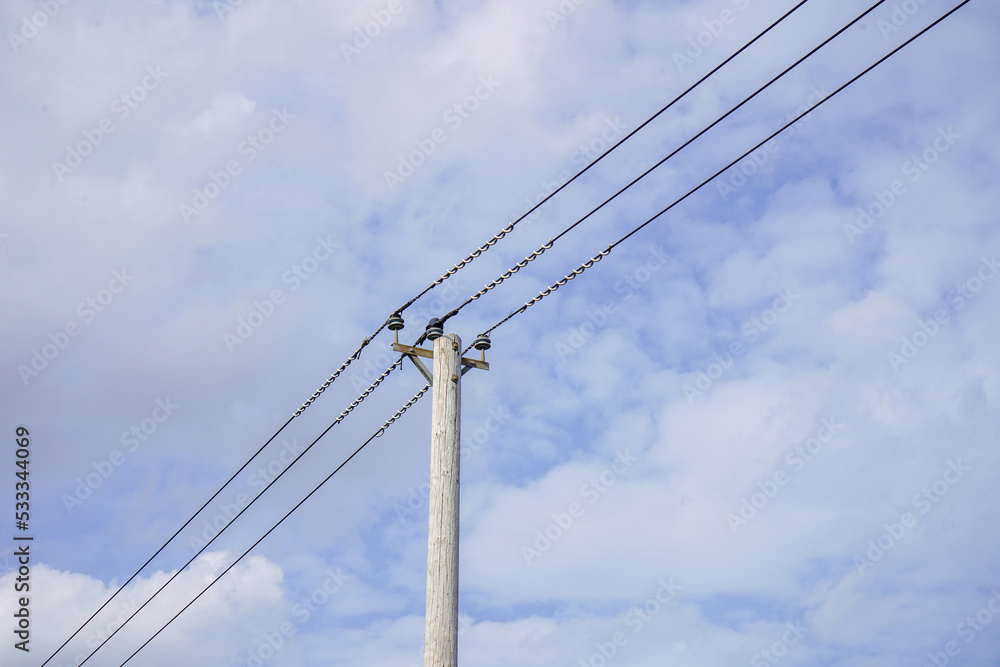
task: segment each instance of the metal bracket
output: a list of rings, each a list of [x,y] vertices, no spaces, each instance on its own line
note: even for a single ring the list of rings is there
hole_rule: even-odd
[[[416,367],[429,383],[433,384],[433,378],[432,374],[420,360],[420,356],[433,359],[433,352],[425,349],[412,346],[407,346],[397,343],[393,343],[392,348],[395,351],[400,352],[408,356]]]
[[[433,383],[433,376],[420,359],[421,357],[433,359],[433,351],[413,346],[404,345],[397,343],[392,343],[392,349],[409,357],[417,368],[429,383]],[[489,371],[489,362],[462,357],[461,360],[462,369],[461,374],[463,375],[474,368]]]
[[[489,363],[487,362],[463,357],[461,359],[461,363],[463,367],[463,374],[469,370],[473,369],[473,368],[481,370],[489,371]]]

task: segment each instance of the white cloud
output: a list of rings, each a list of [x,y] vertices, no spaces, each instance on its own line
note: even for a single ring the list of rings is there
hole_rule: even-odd
[[[995,418],[1000,402],[995,333],[1000,287],[991,268],[1000,249],[992,175],[997,164],[995,8],[973,2],[824,106],[762,158],[744,162],[679,205],[581,276],[494,332],[489,371],[464,376],[464,435],[462,541],[463,663],[595,665],[618,630],[628,634],[608,665],[731,665],[787,650],[785,664],[850,665],[922,660],[956,638],[955,626],[984,606],[996,581],[991,560]],[[5,322],[3,423],[31,427],[36,646],[52,649],[201,505],[391,312],[585,163],[579,147],[617,140],[787,10],[755,3],[371,2],[334,5],[245,1],[220,14],[208,2],[66,3],[15,50],[10,41],[42,5],[20,0],[5,7],[0,114],[7,129],[0,154],[0,275]],[[423,635],[427,398],[286,520],[252,555],[138,657],[146,664],[199,660],[212,663],[419,665]],[[818,90],[831,91],[942,11],[928,2],[896,32],[883,32],[895,9],[887,5],[763,94],[448,323],[466,342],[761,139]],[[511,235],[406,312],[405,340],[573,222],[866,7],[853,2],[811,4],[574,183]],[[423,384],[408,364],[304,457],[108,653],[126,655],[232,555],[244,551]],[[286,438],[305,447],[387,363],[385,334],[263,454],[262,466],[279,459]],[[170,571],[190,557],[189,536],[261,488],[256,463],[153,566]],[[682,593],[633,635],[628,612],[650,600],[663,578],[676,580]],[[861,574],[855,561],[907,510],[920,521]],[[132,451],[123,438],[167,398],[180,407]],[[958,459],[971,469],[926,511],[918,499]],[[996,653],[996,633],[986,629],[961,648],[969,662]],[[125,596],[138,599],[169,575],[143,572]],[[68,513],[64,500],[96,473],[90,494]],[[385,178],[403,159],[414,169],[392,190]],[[187,223],[178,206],[193,203],[197,191],[208,201]],[[691,63],[676,65],[690,38],[704,42]],[[5,609],[12,593],[10,556],[0,576]],[[335,595],[324,590],[340,567],[352,577]],[[110,292],[113,270],[135,276],[124,291]],[[834,438],[817,440],[825,419],[844,423]],[[785,646],[789,623],[802,623],[804,634]],[[280,132],[270,126],[276,110],[291,117]],[[621,474],[612,468],[620,455],[636,458]],[[649,271],[651,247],[669,260]],[[734,20],[712,34],[725,8]],[[149,67],[167,74],[154,88]],[[333,248],[319,260],[318,238]]]
[[[280,568],[266,559],[254,556],[237,566],[218,587],[212,589],[191,607],[191,611],[155,641],[141,659],[143,664],[164,665],[184,659],[192,649],[212,661],[227,661],[246,644],[246,635],[236,627],[265,629],[290,615],[281,585],[282,573]],[[29,606],[32,620],[30,654],[15,650],[6,642],[4,648],[5,664],[18,665],[38,664],[38,658],[44,660],[117,590],[118,582],[107,584],[88,575],[52,569],[42,562],[31,566]],[[229,564],[227,553],[212,552],[199,559],[131,622],[89,664],[123,660]],[[120,627],[173,572],[156,572],[138,578],[126,587],[80,634],[54,664],[67,664],[70,659],[83,660]],[[5,609],[15,609],[14,580],[18,574],[11,572],[0,579],[3,585],[0,594]]]

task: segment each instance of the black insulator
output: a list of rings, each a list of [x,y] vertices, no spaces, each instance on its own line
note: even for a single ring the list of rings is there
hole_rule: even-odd
[[[387,321],[387,326],[389,330],[394,331],[402,330],[404,327],[404,321],[402,317],[398,315],[394,315]]]
[[[483,335],[477,338],[474,342],[473,347],[478,350],[484,351],[490,349],[491,345],[490,337]]]
[[[439,318],[432,318],[428,323],[425,330],[426,338],[431,341],[433,341],[445,334]]]

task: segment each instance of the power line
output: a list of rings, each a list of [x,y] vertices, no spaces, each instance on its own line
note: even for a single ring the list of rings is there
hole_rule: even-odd
[[[431,385],[427,384],[419,391],[390,418],[371,436],[356,449],[353,453],[290,510],[262,536],[190,601],[126,659],[119,667],[123,667],[127,663],[164,630],[248,554],[254,548],[274,531],[283,522],[304,503],[372,441],[380,436],[430,389]]]
[[[512,222],[395,311],[393,315],[400,314],[423,296],[473,261],[503,238],[521,222],[559,193],[684,97],[759,40],[808,1],[802,0],[788,11],[654,114],[518,218]],[[290,423],[312,405],[361,354],[370,343],[388,324],[388,317],[373,333],[363,339],[358,348],[248,460],[182,525],[112,595],[42,663],[44,667],[102,611],[130,583],[245,469]]]
[[[507,225],[416,295],[394,311],[390,316],[399,315],[423,296],[476,259],[511,232],[515,227],[597,164],[607,156],[669,109],[722,68],[741,54],[805,4],[809,0],[802,0],[723,61],[716,66],[616,143],[519,217]],[[388,317],[374,332],[365,338],[359,348],[302,406],[296,416],[304,410],[321,395],[352,362],[357,359],[361,352],[388,324]]]
[[[611,153],[669,109],[755,43],[806,3],[809,0],[802,0],[743,46],[707,73],[633,130],[522,215],[502,229],[488,241],[470,254],[395,312],[400,313],[429,291],[442,283],[449,277],[471,262],[513,230],[516,226]]]
[[[208,506],[279,434],[283,431],[294,418],[293,415],[268,439],[247,462],[242,465],[189,519],[142,565],[68,638],[42,663],[41,667],[47,664],[73,639],[130,583]]]
[[[463,308],[486,294],[504,282],[547,251],[560,239],[592,216],[688,146],[752,100],[765,90],[846,31],[855,25],[887,0],[880,0],[822,42],[729,110],[627,184],[529,255],[439,319],[443,322],[460,312]]]
[[[544,298],[600,261],[616,247],[653,222],[736,164],[876,68],[891,57],[936,26],[971,1],[964,0],[955,7],[866,68],[836,89],[828,96],[818,101],[808,109],[791,120],[760,142],[665,208],[611,244],[597,255],[586,261],[577,269],[565,276],[485,331],[483,335],[487,335],[517,315]],[[177,613],[122,663],[127,663],[187,609],[273,531],[370,442],[378,437],[430,388],[429,383],[419,392],[339,466],[297,504],[183,608]],[[390,372],[400,362],[396,362],[386,373]]]
[[[311,443],[275,477],[242,509],[165,582],[158,587],[148,599],[103,640],[78,666],[82,666],[116,635],[120,631],[191,564],[247,510],[265,493],[321,439],[335,426],[342,422],[351,412],[387,378],[390,373],[402,365],[403,354],[399,359],[394,363],[380,376],[353,402]]]
[[[967,4],[971,0],[964,0],[945,14],[895,48],[805,111],[788,122],[752,148],[744,153],[656,214],[623,236],[573,271],[543,290],[539,294],[483,332],[480,336],[487,336],[500,326],[586,271],[610,253],[613,249],[656,220],[716,178],[826,102],[854,83]]]

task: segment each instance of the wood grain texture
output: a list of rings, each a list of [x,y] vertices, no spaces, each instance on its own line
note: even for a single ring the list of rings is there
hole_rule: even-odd
[[[434,353],[432,423],[426,616],[424,667],[457,667],[458,627],[459,486],[460,458],[461,340],[457,334],[447,334],[434,341]]]

